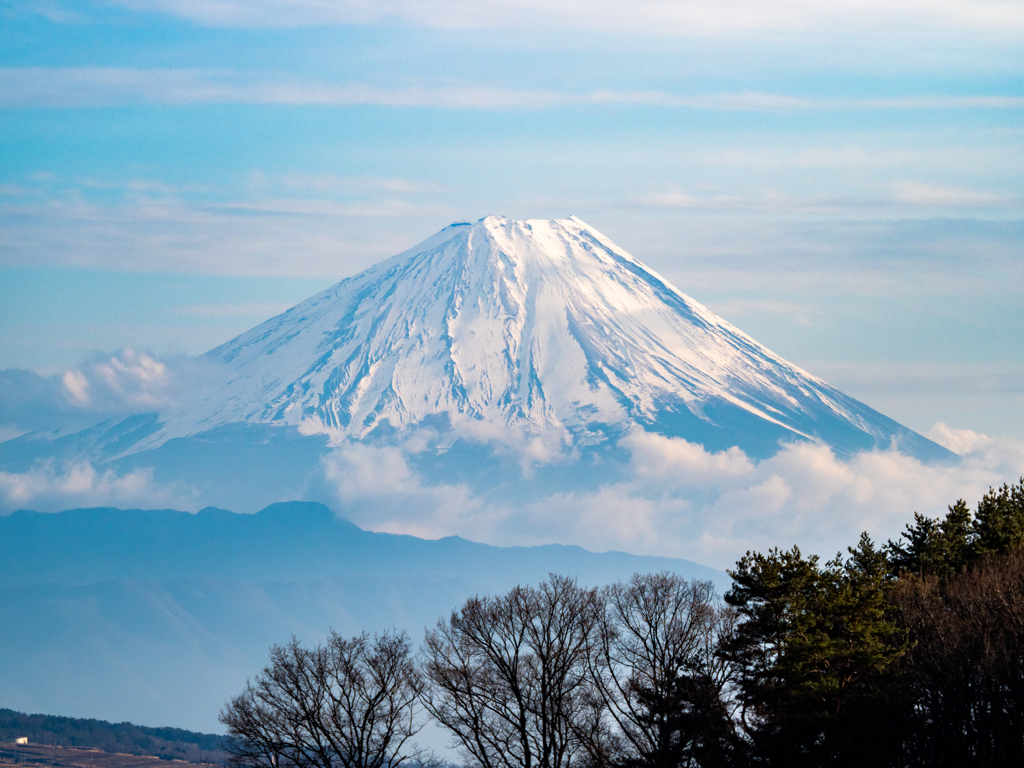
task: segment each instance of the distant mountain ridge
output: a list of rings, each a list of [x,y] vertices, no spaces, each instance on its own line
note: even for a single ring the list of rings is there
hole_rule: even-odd
[[[453,536],[435,540],[366,531],[338,516],[322,504],[309,502],[275,503],[255,514],[241,514],[210,507],[195,514],[170,510],[75,509],[49,515],[22,509],[0,519],[0,588],[46,583],[73,586],[123,579],[217,578],[265,582],[289,582],[303,579],[337,577],[386,578],[464,578],[467,573],[486,585],[492,573],[494,585],[509,583],[505,573],[513,569],[518,578],[538,581],[554,570],[564,569],[588,583],[599,584],[631,567],[644,566],[651,569],[685,569],[688,575],[721,582],[723,573],[687,560],[633,555],[622,552],[593,553],[576,546],[495,547]]]
[[[318,503],[278,503],[255,514],[238,514],[215,508],[192,514],[167,510],[77,509],[54,514],[20,511],[0,519],[0,695],[0,707],[159,725],[169,724],[204,732],[218,731],[217,712],[266,663],[268,647],[296,635],[305,642],[319,642],[331,627],[346,635],[395,627],[407,630],[418,643],[424,630],[475,594],[498,594],[520,583],[537,583],[553,572],[577,577],[584,584],[599,586],[628,578],[632,573],[668,570],[690,578],[710,579],[723,589],[728,575],[685,560],[587,551],[574,546],[493,547],[454,537],[433,540],[364,531]]]

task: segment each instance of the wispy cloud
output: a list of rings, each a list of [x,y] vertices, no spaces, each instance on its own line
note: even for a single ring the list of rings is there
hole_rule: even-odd
[[[577,99],[593,103],[614,103],[669,107],[681,107],[725,111],[886,110],[1010,109],[1024,109],[1024,96],[914,96],[870,99],[850,98],[809,98],[751,91],[689,96],[672,94],[660,91],[638,91],[628,92],[598,91]]]
[[[905,215],[921,209],[954,209],[1006,211],[1024,211],[1024,197],[972,190],[949,186],[907,181],[894,183],[887,189],[883,188],[858,196],[831,196],[784,193],[769,189],[752,194],[692,193],[680,190],[654,192],[627,200],[623,204],[640,208],[745,213],[761,212],[772,213],[800,213],[838,215],[859,212],[868,216],[886,218],[896,215]]]
[[[810,361],[810,365],[826,379],[866,392],[881,392],[897,390],[923,395],[945,392],[972,393],[983,396],[1010,393],[1024,394],[1024,361],[1008,359],[997,362],[967,362],[955,363],[935,361],[924,362],[899,360],[843,362],[835,361]]]
[[[1012,136],[1005,135],[997,153],[992,151],[993,135],[987,141],[973,140],[956,144],[935,145],[932,141],[895,147],[882,140],[869,147],[859,138],[843,137],[838,140],[817,141],[809,146],[735,146],[694,152],[692,162],[714,168],[733,168],[747,170],[770,171],[774,174],[787,171],[857,171],[862,174],[866,169],[873,175],[887,172],[893,174],[919,173],[923,169],[969,169],[990,174],[997,169],[1024,172],[1024,154]]]
[[[555,0],[541,3],[536,0],[440,0],[428,4],[411,0],[380,0],[370,3],[353,0],[119,0],[120,5],[141,11],[169,13],[212,26],[281,27],[332,24],[366,24],[393,22],[444,29],[498,28],[563,29],[686,35],[770,31],[804,32],[831,29],[873,30],[902,23],[927,26],[1011,30],[1024,28],[1024,11],[1019,3],[994,0],[943,0],[929,3],[918,0],[896,0],[884,3],[877,0],[840,0],[825,4],[802,0],[781,0],[768,4],[747,0],[724,3],[707,0]]]
[[[559,107],[614,104],[724,111],[891,110],[1024,109],[1024,95],[986,95],[914,96],[872,99],[803,98],[782,94],[752,92],[682,95],[659,91],[598,91],[578,93],[468,85],[454,86],[406,86],[380,87],[357,83],[312,82],[229,70],[36,67],[0,67],[0,108],[35,107],[71,108],[141,104],[176,105],[225,103],[324,106],[369,106],[494,111],[535,110]]]
[[[38,16],[58,24],[87,23],[90,17],[88,10],[80,5],[75,8],[70,7],[69,3],[58,0],[8,0],[5,4],[5,15],[9,18],[16,18],[30,16]]]
[[[340,176],[328,173],[311,174],[295,173],[288,173],[279,180],[281,186],[290,189],[328,191],[340,191],[348,193],[380,193],[411,194],[434,193],[441,191],[441,187],[436,184],[429,184],[414,180],[399,178],[386,178],[362,176]],[[261,181],[265,184],[273,180],[263,177]]]
[[[176,314],[204,317],[234,317],[267,318],[286,311],[290,305],[286,304],[201,304],[183,306],[176,310]]]
[[[791,302],[772,300],[732,299],[723,303],[709,303],[711,309],[726,319],[731,319],[737,317],[755,316],[767,314],[781,315],[791,318],[801,325],[810,326],[813,322],[812,318],[818,311],[818,307]]]
[[[161,195],[175,195],[208,192],[212,190],[209,186],[198,184],[172,185],[159,180],[134,177],[125,179],[107,180],[90,177],[77,179],[77,184],[83,187],[102,190],[110,190]]]
[[[962,207],[983,206],[1011,202],[1007,198],[987,192],[982,192],[949,186],[938,185],[909,181],[901,181],[894,184],[894,196],[897,201],[914,205]]]
[[[91,200],[73,188],[67,193],[0,206],[0,213],[7,221],[0,233],[0,266],[68,265],[89,268],[233,275],[303,275],[340,279],[403,250],[460,215],[436,203],[419,203],[388,196],[353,201],[257,196],[220,202],[201,202],[170,197],[140,195],[113,203]]]
[[[176,69],[127,69],[94,67],[72,68],[25,67],[0,69],[0,107],[47,107],[66,108],[149,104],[172,105],[220,103],[344,106],[371,105],[390,107],[416,107],[489,110],[536,109],[555,105],[564,100],[558,94],[539,91],[481,87],[410,87],[382,88],[355,83],[337,84],[273,79],[231,71]]]

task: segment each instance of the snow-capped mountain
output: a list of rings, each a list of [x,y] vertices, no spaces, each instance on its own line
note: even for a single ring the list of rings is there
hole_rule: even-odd
[[[422,627],[469,596],[536,581],[555,571],[595,585],[666,567],[688,577],[727,579],[690,561],[637,558],[623,551],[678,555],[723,565],[764,541],[826,554],[856,538],[869,507],[874,518],[906,519],[910,495],[899,492],[901,455],[842,462],[819,445],[780,446],[796,441],[821,441],[843,456],[890,445],[923,460],[953,455],[782,359],[692,299],[579,219],[523,221],[489,217],[474,224],[454,224],[410,250],[354,276],[207,353],[192,400],[174,410],[113,419],[72,434],[28,433],[0,444],[0,593],[11,614],[33,616],[0,638],[0,651],[19,672],[6,687],[22,700],[75,709],[81,697],[162,719],[165,708],[187,702],[192,718],[209,718],[265,656],[267,646],[296,633],[310,641],[332,626],[348,633],[378,627]],[[146,506],[150,510],[82,509],[55,515],[14,511],[27,506],[43,512],[97,506]],[[578,543],[605,554],[525,544]],[[84,684],[66,685],[70,667],[85,670]],[[338,521],[326,507],[271,501],[322,502],[351,522]],[[473,544],[457,537],[516,547],[505,550]],[[152,507],[188,508],[194,516]]]
[[[755,455],[766,455],[788,440],[823,440],[841,453],[892,445],[921,458],[948,456],[946,451],[779,357],[691,298],[580,219],[516,221],[492,215],[473,224],[455,223],[413,248],[340,283],[207,353],[229,373],[224,385],[180,412],[161,415],[162,425],[130,449],[136,451],[236,423],[298,427],[303,434],[323,434],[333,440],[364,438],[381,428],[400,430],[439,418],[457,432],[508,430],[518,434],[555,436],[565,444],[586,445],[637,427],[687,439],[716,450],[735,445]]]

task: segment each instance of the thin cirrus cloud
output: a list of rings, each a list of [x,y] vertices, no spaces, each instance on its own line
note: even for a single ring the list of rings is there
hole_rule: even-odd
[[[264,199],[203,206],[180,200],[130,200],[113,206],[51,198],[41,202],[0,207],[10,223],[0,237],[0,244],[6,246],[0,266],[11,267],[58,265],[95,269],[259,276],[323,276],[337,279],[405,249],[440,220],[453,220],[457,213],[436,205],[418,205],[401,200],[347,203],[317,199]],[[382,228],[382,220],[393,224]]]
[[[803,326],[811,326],[814,322],[812,318],[818,312],[818,308],[812,305],[786,301],[768,300],[732,299],[726,302],[709,305],[711,309],[724,318],[762,316],[766,314],[779,315],[791,318],[795,322]]]
[[[255,304],[207,304],[187,305],[177,309],[176,313],[181,315],[216,318],[231,318],[235,317],[252,318],[265,318],[279,314],[287,310],[292,305],[284,303],[257,303]]]
[[[0,238],[4,251],[0,267],[61,265],[85,268],[229,275],[320,276],[337,280],[403,250],[446,222],[465,218],[470,205],[448,196],[404,199],[389,192],[377,193],[374,179],[260,174],[255,197],[238,196],[217,203],[174,197],[129,196],[116,202],[86,199],[78,187],[21,198],[14,196],[0,206],[9,223]],[[866,232],[828,223],[810,232],[758,228],[750,219],[729,231],[732,239],[700,222],[704,215],[741,217],[762,216],[844,217],[851,220],[887,218],[892,221],[960,210],[999,218],[1022,208],[1021,198],[974,191],[965,204],[957,207],[949,189],[916,182],[908,187],[915,195],[901,198],[883,185],[861,198],[844,200],[805,195],[656,193],[636,198],[615,197],[595,202],[582,195],[574,201],[573,210],[599,221],[619,221],[626,214],[649,215],[672,209],[688,214],[686,221],[634,242],[634,252],[652,259],[665,252],[665,243],[675,243],[672,258],[661,266],[670,271],[679,256],[679,242],[686,243],[687,274],[691,280],[702,270],[720,270],[727,265],[700,257],[713,253],[748,254],[747,272],[738,274],[731,261],[725,277],[708,277],[710,284],[728,283],[731,291],[764,288],[765,271],[788,275],[788,287],[816,285],[816,291],[838,279],[844,292],[859,284],[850,272],[890,260],[888,244],[898,235],[903,261],[917,253],[927,260],[927,273],[919,276],[918,288],[938,279],[944,284],[953,265],[957,291],[991,291],[989,283],[971,275],[980,258],[1003,275],[1002,287],[1013,275],[1016,230],[1010,225],[988,231],[983,249],[976,232],[971,240],[934,222],[900,235],[892,222]],[[844,253],[844,269],[819,270],[813,257],[786,261],[781,255],[838,250]],[[369,190],[365,199],[342,200],[319,197],[320,187]],[[934,260],[947,252],[957,255],[945,272],[934,272]],[[418,189],[417,182],[384,178],[378,186]],[[289,186],[294,198],[276,193]]]
[[[73,68],[25,67],[0,69],[0,106],[72,108],[145,104],[176,105],[225,103],[251,104],[349,106],[363,105],[493,110],[541,108],[558,104],[561,98],[555,94],[536,91],[494,88],[404,88],[384,89],[358,84],[340,85],[299,81],[258,81],[237,72],[181,69],[140,69],[89,67]]]
[[[625,105],[729,111],[893,110],[1024,109],[1024,95],[913,96],[869,99],[799,98],[783,94],[749,92],[708,94],[687,96],[658,91],[621,91],[599,90],[583,94],[561,93],[552,91],[476,86],[382,88],[356,83],[339,84],[298,80],[277,80],[229,70],[112,68],[108,67],[0,67],[0,108],[80,108],[139,104],[184,105],[229,103],[292,106],[372,106],[494,111],[529,110],[576,106]]]
[[[1004,394],[1024,399],[1024,388],[1020,385],[1024,378],[1024,361],[1012,360],[956,366],[938,362],[904,361],[873,361],[843,362],[814,360],[807,364],[816,373],[832,383],[841,382],[840,388],[848,392],[854,390],[866,397],[880,393],[903,392],[917,397],[953,392],[959,393],[960,397],[994,398]]]
[[[629,200],[624,204],[641,209],[686,209],[741,213],[787,213],[848,214],[860,211],[874,217],[906,214],[916,209],[930,211],[938,209],[1006,211],[1016,213],[1024,207],[1024,199],[1015,196],[912,181],[903,181],[892,184],[890,195],[881,190],[875,194],[856,197],[838,197],[784,194],[773,191],[762,192],[754,195],[695,195],[679,190],[652,193]]]
[[[950,186],[936,185],[910,181],[902,181],[894,184],[894,196],[897,201],[909,204],[962,207],[989,206],[995,204],[1010,202],[1007,198],[990,193]]]
[[[402,178],[390,177],[380,178],[376,177],[340,176],[329,173],[307,174],[292,172],[275,181],[260,173],[251,174],[252,179],[259,187],[266,187],[276,183],[287,189],[312,190],[325,192],[336,191],[349,193],[360,192],[404,194],[435,193],[443,191],[442,186]]]
[[[895,25],[908,22],[957,29],[969,28],[1010,31],[1024,29],[1024,5],[998,0],[946,0],[938,2],[919,0],[838,0],[829,4],[804,0],[775,0],[772,4],[750,0],[641,0],[632,3],[621,0],[489,0],[485,2],[453,0],[425,3],[414,0],[382,0],[370,4],[362,0],[138,0],[117,0],[114,4],[137,11],[167,13],[209,26],[270,27],[294,27],[330,24],[366,24],[395,23],[440,29],[558,29],[568,27],[607,32],[701,35],[767,31],[805,32],[826,29],[875,29],[880,25]]]

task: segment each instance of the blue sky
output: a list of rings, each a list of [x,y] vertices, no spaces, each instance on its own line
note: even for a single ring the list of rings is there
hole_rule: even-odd
[[[729,2],[454,0],[434,3],[297,0],[124,0],[120,2],[4,0],[0,35],[0,366],[56,375],[88,358],[130,347],[161,357],[199,354],[335,281],[421,240],[448,223],[498,213],[515,217],[581,217],[773,350],[923,433],[937,422],[998,436],[1024,438],[1024,22],[1024,3],[947,1]]]

